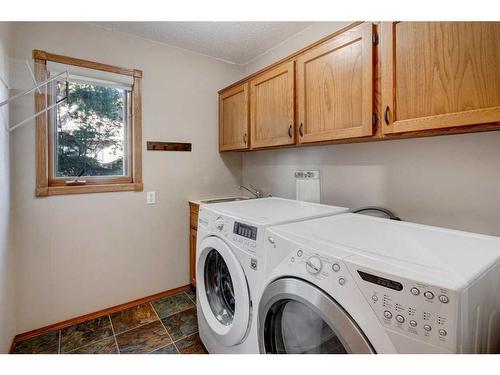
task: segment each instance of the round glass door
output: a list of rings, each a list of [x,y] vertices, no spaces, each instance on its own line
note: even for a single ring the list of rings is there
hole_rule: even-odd
[[[333,329],[317,314],[307,306],[300,302],[292,300],[281,300],[273,305],[270,309],[266,320],[265,335],[265,345],[267,353],[288,354],[321,354],[325,353],[334,354],[347,354],[348,352]]]
[[[213,334],[222,345],[229,346],[239,344],[244,338],[250,323],[250,308],[251,304],[246,277],[242,268],[237,258],[229,246],[221,239],[213,235],[202,240],[199,247],[200,251],[197,257],[196,272],[199,303],[198,314],[202,314]]]
[[[234,288],[229,270],[225,262],[220,253],[215,250],[211,250],[207,256],[205,263],[205,282],[206,292],[209,304],[214,315],[222,324],[227,325],[231,324],[233,320],[235,308],[235,303]]]
[[[258,322],[260,349],[263,353],[288,354],[322,354],[375,353],[364,334],[347,312],[334,300],[320,289],[306,281],[293,278],[284,278],[275,281],[266,287],[259,305],[259,315]]]

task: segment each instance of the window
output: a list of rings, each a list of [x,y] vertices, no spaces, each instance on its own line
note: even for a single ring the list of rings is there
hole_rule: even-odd
[[[37,79],[42,80],[55,76],[64,71],[69,71],[69,78],[63,77],[48,88],[40,108],[49,103],[53,108],[46,115],[37,117],[37,196],[113,191],[142,190],[141,161],[141,99],[140,94],[141,72],[52,54],[42,51],[34,50],[34,57],[37,63],[43,62],[43,69],[37,69]],[[36,102],[40,106],[38,98]]]
[[[130,176],[127,163],[129,157],[128,136],[130,132],[130,91],[121,88],[117,88],[85,81],[75,81],[70,79],[69,82],[59,81],[55,87],[57,92],[54,96],[58,102],[50,124],[53,128],[54,156],[54,179],[64,179],[70,177]]]

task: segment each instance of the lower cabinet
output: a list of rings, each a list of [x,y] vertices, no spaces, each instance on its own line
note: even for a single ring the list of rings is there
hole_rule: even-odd
[[[197,234],[197,230],[191,228],[190,233],[190,238],[189,242],[190,250],[190,265],[189,263],[190,271],[190,281],[191,285],[195,287],[196,285],[196,248]]]
[[[197,228],[199,209],[199,205],[193,202],[189,202],[190,212],[190,225],[189,248],[189,264],[190,284],[196,288],[196,252],[197,232]]]

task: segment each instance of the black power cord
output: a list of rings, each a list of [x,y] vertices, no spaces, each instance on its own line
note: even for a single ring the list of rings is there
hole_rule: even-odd
[[[380,212],[384,214],[391,220],[402,221],[399,217],[394,214],[391,210],[382,207],[374,206],[365,206],[367,207],[362,207],[351,210],[352,213],[360,213],[370,211]]]

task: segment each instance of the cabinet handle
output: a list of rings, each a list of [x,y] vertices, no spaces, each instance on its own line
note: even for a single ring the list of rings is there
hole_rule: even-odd
[[[243,137],[244,142],[246,145],[247,141],[247,133],[245,133]]]
[[[288,134],[291,139],[292,137],[292,125],[290,125],[288,129]]]
[[[302,138],[303,136],[303,123],[300,123],[299,129],[299,133]]]
[[[384,119],[386,124],[389,125],[388,113],[389,111],[389,106],[386,106],[384,113]]]

